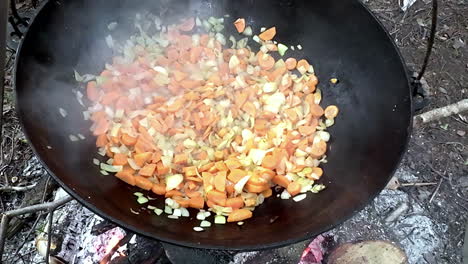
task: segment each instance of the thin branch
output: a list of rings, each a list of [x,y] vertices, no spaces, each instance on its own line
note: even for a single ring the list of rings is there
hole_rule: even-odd
[[[35,184],[24,186],[4,186],[0,187],[0,192],[18,192],[27,191],[33,189],[37,184],[38,183],[33,183]]]
[[[413,186],[417,187],[422,186],[430,186],[435,185],[438,183],[436,182],[427,182],[429,183],[421,182],[416,182],[414,183],[401,183],[400,185],[403,187],[408,187]]]
[[[456,103],[439,108],[435,109],[429,111],[415,116],[414,119],[415,125],[419,125],[433,121],[439,120],[439,119],[463,112],[468,110],[468,99],[464,99]]]
[[[12,217],[46,210],[50,212],[65,204],[73,199],[70,195],[66,197],[59,200],[47,203],[39,204],[13,210],[6,212],[2,215],[2,219],[0,225],[0,262],[3,255],[4,246],[8,224]]]
[[[439,182],[431,197],[429,201],[429,203],[433,203],[432,202],[435,196],[440,188],[441,185],[444,178],[440,178]]]
[[[54,211],[53,210],[49,210],[48,220],[47,235],[47,240],[46,257],[45,255],[46,263],[48,264],[50,263],[49,258],[50,254],[50,250],[52,235],[53,216]]]

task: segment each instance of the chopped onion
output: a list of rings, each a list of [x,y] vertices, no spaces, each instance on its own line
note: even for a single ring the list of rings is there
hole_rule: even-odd
[[[288,49],[289,48],[285,45],[280,43],[279,45],[278,43],[278,53],[282,56],[284,56],[285,53]]]
[[[138,166],[133,159],[129,158],[128,157],[127,161],[132,169],[137,170],[141,169],[142,168]]]
[[[200,223],[200,227],[211,227],[211,222],[204,220]]]
[[[224,45],[222,46],[226,45],[226,40],[225,36],[220,33],[216,33],[215,38],[219,43],[220,41],[220,44]]]
[[[234,49],[236,46],[236,40],[234,36],[230,35],[229,40],[230,40],[232,44],[231,45],[231,49]]]
[[[302,50],[302,46],[300,44],[298,45],[297,46],[298,50]]]
[[[61,116],[65,118],[67,115],[67,111],[65,109],[61,108],[59,108],[59,113],[60,111]]]
[[[252,176],[248,175],[242,178],[236,183],[234,187],[236,194],[242,193],[242,191],[245,185],[250,178]]]
[[[302,193],[304,194],[300,194],[294,197],[293,198],[294,201],[297,202],[301,201],[305,199],[307,195],[306,193]]]
[[[261,42],[260,38],[256,35],[255,34],[252,38],[255,42],[260,43],[261,43]]]
[[[172,215],[168,215],[167,217],[171,219],[178,219],[179,217],[180,216]]]
[[[221,215],[216,215],[214,219],[214,223],[217,224],[224,224],[226,223],[226,219],[225,216]]]
[[[266,27],[261,27],[260,32],[264,32],[266,29]]]
[[[84,140],[85,138],[85,136],[80,133],[77,134],[77,135],[79,139]]]
[[[91,116],[89,111],[83,111],[83,119],[85,120],[89,120]]]
[[[183,207],[180,208],[182,217],[189,217],[190,215],[189,211],[185,208]]]
[[[106,171],[109,172],[118,172],[122,170],[123,168],[123,166],[119,165],[111,165],[104,163],[100,163],[100,167],[101,169]]]
[[[197,232],[201,232],[205,230],[201,227],[193,227],[193,230]]]
[[[169,191],[176,188],[183,180],[184,178],[182,174],[172,174],[174,175],[170,175],[166,176],[165,181],[166,179],[166,191]]]
[[[155,214],[159,216],[160,215],[164,212],[162,211],[164,210],[157,208],[154,209]]]
[[[264,92],[267,93],[275,92],[277,89],[277,84],[273,82],[268,82],[264,84],[263,89]]]
[[[108,47],[112,49],[114,48],[114,43],[113,39],[111,35],[107,35],[109,36],[106,36],[105,40]]]
[[[252,36],[253,32],[252,28],[250,27],[252,26],[247,26],[242,33],[243,34],[247,36]]]
[[[231,57],[229,61],[229,68],[232,69],[236,68],[240,63],[240,62],[236,55],[235,55],[231,56]]]
[[[155,66],[154,68],[153,66],[153,70],[155,70],[155,71],[164,75],[167,76],[169,75],[168,70],[163,67],[159,66]]]
[[[284,190],[283,191],[280,196],[282,200],[283,199],[289,199],[291,196],[287,190],[286,189]]]
[[[178,209],[174,209],[173,211],[173,215],[175,216],[179,216],[178,217],[182,216],[182,214],[181,210],[177,208]]]
[[[98,167],[100,163],[100,161],[98,159],[94,158],[93,159],[93,164],[97,165]]]
[[[149,201],[148,198],[141,196],[139,197],[138,197],[137,201],[139,204],[143,204],[148,202]]]
[[[237,43],[237,49],[241,49],[246,47],[248,42],[248,38],[244,38],[240,39]]]
[[[120,129],[122,125],[123,124],[117,123],[119,124],[115,124],[112,129],[111,132],[111,136],[113,137],[117,137]]]
[[[100,173],[107,176],[108,175],[110,174],[108,172],[104,170],[100,170]]]
[[[70,134],[69,137],[70,141],[75,142],[79,140],[75,135]]]
[[[164,211],[166,214],[172,214],[173,209],[171,207],[167,206],[165,206]]]
[[[107,25],[108,30],[112,31],[113,30],[117,27],[118,23],[116,22],[112,22]]]
[[[200,211],[199,213],[198,211],[196,218],[199,220],[204,220],[206,217],[204,212]]]

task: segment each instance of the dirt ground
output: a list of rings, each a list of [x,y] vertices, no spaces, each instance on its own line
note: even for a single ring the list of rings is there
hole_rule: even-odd
[[[468,217],[468,115],[466,112],[415,128],[406,154],[396,175],[401,183],[415,182],[435,183],[427,186],[413,186],[401,187],[396,190],[385,190],[369,206],[337,228],[326,233],[334,245],[356,240],[379,239],[391,240],[399,245],[406,251],[410,263],[462,263],[463,238]],[[425,77],[427,82],[428,104],[421,112],[452,104],[468,97],[468,50],[466,46],[468,39],[468,2],[464,0],[447,0],[439,2],[438,26],[434,48]],[[0,170],[0,210],[5,211],[23,206],[25,197],[30,190],[20,191],[1,190],[5,186],[29,186],[37,183],[46,200],[51,193],[45,190],[50,184],[22,134],[15,112],[11,74],[14,60],[15,41],[11,39],[7,53],[8,62],[5,83],[6,95],[3,116],[3,131]],[[430,29],[431,15],[431,0],[419,0],[405,12],[401,11],[397,0],[368,0],[364,2],[377,16],[388,30],[400,49],[410,70],[418,71],[423,60]],[[14,254],[17,247],[21,245],[35,218],[28,219],[15,236],[7,242],[6,255]],[[289,263],[287,255],[299,252],[296,248],[304,248],[304,242],[276,251],[283,263]],[[397,219],[390,223],[385,221],[386,216],[402,203],[409,204],[409,209]],[[237,256],[238,263],[247,263],[251,255]],[[30,4],[26,2],[17,5],[24,12],[30,11]],[[34,252],[20,258],[26,264]],[[270,263],[279,263],[271,259]]]

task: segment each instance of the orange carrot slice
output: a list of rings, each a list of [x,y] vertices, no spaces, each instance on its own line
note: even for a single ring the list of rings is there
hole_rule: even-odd
[[[234,26],[235,26],[237,31],[239,32],[237,33],[242,33],[245,29],[246,25],[245,23],[245,19],[243,18],[239,18],[234,22]]]
[[[239,210],[235,210],[229,214],[227,221],[230,222],[236,222],[245,220],[252,217],[253,213],[249,210],[245,209],[237,209]]]
[[[261,40],[265,41],[272,40],[276,34],[276,27],[271,27],[260,34],[258,35]]]

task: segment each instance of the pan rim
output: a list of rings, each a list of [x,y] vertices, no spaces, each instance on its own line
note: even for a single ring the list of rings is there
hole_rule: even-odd
[[[391,42],[393,48],[400,60],[406,81],[408,89],[410,108],[410,118],[408,126],[406,129],[407,135],[398,160],[397,160],[391,173],[389,174],[384,186],[382,186],[378,192],[369,196],[367,200],[359,206],[339,220],[331,224],[325,226],[318,231],[305,233],[301,236],[276,242],[245,246],[227,246],[208,244],[194,243],[154,236],[154,235],[148,232],[140,230],[120,220],[108,215],[92,204],[84,199],[52,172],[47,165],[39,155],[35,147],[30,140],[30,134],[25,128],[18,100],[18,93],[16,88],[17,78],[18,60],[21,56],[23,44],[30,31],[30,27],[41,13],[47,5],[51,5],[53,1],[47,1],[37,8],[37,12],[30,21],[30,26],[26,29],[17,49],[13,72],[13,83],[15,98],[15,110],[19,120],[23,132],[34,154],[48,173],[66,192],[81,204],[99,216],[112,222],[123,228],[152,239],[178,246],[200,249],[227,250],[236,251],[257,251],[278,248],[305,241],[330,230],[340,225],[354,216],[368,205],[379,195],[395,173],[399,167],[408,149],[413,129],[413,122],[414,110],[410,79],[408,73],[408,66],[399,49],[388,31],[374,13],[365,5],[360,1],[355,1],[377,22],[377,26],[385,33],[387,40]]]

